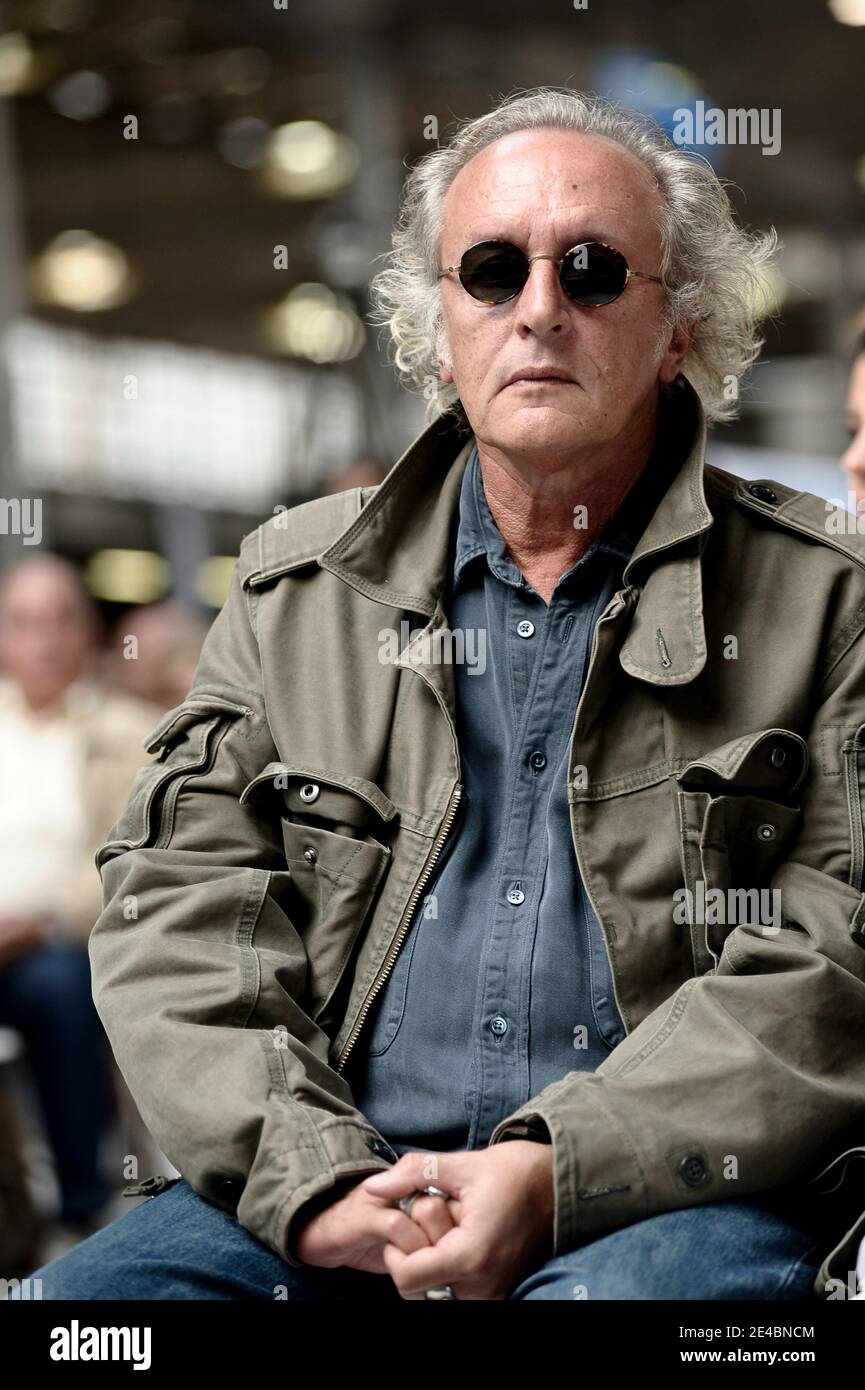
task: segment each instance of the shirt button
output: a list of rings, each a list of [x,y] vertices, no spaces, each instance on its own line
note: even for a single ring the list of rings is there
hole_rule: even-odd
[[[519,636],[526,639],[531,637],[534,633],[535,629],[534,625],[530,620],[524,619],[517,624],[516,630]]]
[[[507,891],[507,900],[510,905],[519,905],[523,903],[525,899],[525,893],[519,886],[515,885]]]
[[[547,759],[542,751],[536,750],[531,753],[529,760],[531,766],[536,770],[542,770],[546,765]]]
[[[501,1036],[505,1034],[509,1026],[507,1020],[501,1015],[496,1015],[491,1021],[489,1026],[492,1032],[497,1036]]]

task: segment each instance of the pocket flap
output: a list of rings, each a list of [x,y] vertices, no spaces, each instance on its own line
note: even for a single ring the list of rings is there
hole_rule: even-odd
[[[160,748],[167,747],[189,727],[203,720],[218,717],[240,717],[252,713],[249,707],[221,696],[206,694],[199,694],[188,698],[165,713],[155,727],[143,741],[143,746],[148,753]]]
[[[272,789],[281,795],[283,809],[293,814],[307,815],[365,827],[393,820],[397,813],[396,807],[374,783],[355,775],[337,775],[307,766],[302,768],[271,761],[243,790],[238,800],[243,804],[260,790]]]
[[[773,728],[742,736],[704,754],[687,764],[676,776],[677,782],[689,789],[726,791],[734,784],[737,793],[752,793],[781,792],[791,796],[800,785],[808,768],[809,756],[806,741],[795,732],[781,728]]]

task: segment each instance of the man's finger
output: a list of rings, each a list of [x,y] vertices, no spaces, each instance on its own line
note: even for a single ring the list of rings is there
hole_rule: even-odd
[[[383,1208],[374,1214],[371,1225],[374,1233],[383,1243],[390,1243],[404,1256],[424,1248],[430,1248],[428,1236],[421,1226],[398,1208]]]
[[[412,1152],[402,1156],[391,1168],[376,1173],[362,1180],[360,1186],[371,1193],[394,1201],[430,1185],[441,1187],[451,1195],[458,1195],[460,1185],[453,1170],[452,1156],[419,1152]],[[436,1161],[436,1176],[432,1180],[428,1175],[428,1165],[432,1156]]]
[[[446,1233],[436,1245],[424,1247],[412,1253],[405,1253],[391,1244],[384,1247],[383,1258],[401,1296],[412,1297],[434,1286],[445,1284],[457,1285],[466,1275],[466,1260],[465,1238],[459,1234],[459,1227],[454,1227],[451,1232]]]
[[[422,1228],[433,1245],[447,1233],[456,1223],[456,1216],[451,1210],[451,1202],[436,1196],[422,1196],[415,1198],[407,1215]]]

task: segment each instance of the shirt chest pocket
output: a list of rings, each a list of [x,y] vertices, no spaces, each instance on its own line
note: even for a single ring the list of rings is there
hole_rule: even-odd
[[[308,959],[307,1009],[313,1019],[325,1027],[324,1013],[345,970],[393,855],[387,840],[398,816],[395,806],[376,784],[357,776],[341,776],[309,766],[299,767],[270,762],[244,789],[239,798],[241,805],[255,799],[259,814],[263,811],[279,819],[290,879],[288,908],[292,923],[304,940]]]
[[[735,739],[690,761],[675,778],[685,895],[684,906],[690,928],[696,973],[715,968],[726,937],[738,924],[755,923],[774,933],[781,926],[779,904],[770,887],[773,874],[789,853],[800,826],[801,808],[794,799],[808,768],[808,750],[804,739],[792,731],[773,727]]]

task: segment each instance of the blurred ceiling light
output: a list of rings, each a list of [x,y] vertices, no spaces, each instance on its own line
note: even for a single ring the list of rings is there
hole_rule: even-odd
[[[224,161],[238,168],[250,169],[255,167],[261,163],[270,128],[266,122],[260,118],[250,116],[233,119],[222,125],[217,136],[217,146]]]
[[[319,121],[297,121],[278,127],[272,131],[268,143],[263,174],[266,187],[275,195],[296,199],[322,198],[332,195],[347,185],[355,175],[358,165],[357,148],[351,139]]]
[[[259,90],[265,83],[270,73],[270,60],[262,50],[251,47],[230,50],[214,55],[214,67],[218,85],[223,91],[236,95],[246,95]]]
[[[658,61],[647,64],[644,70],[644,94],[652,104],[662,107],[671,107],[685,102],[700,91],[700,85],[695,75],[685,68],[672,63]]]
[[[844,24],[855,26],[865,25],[865,0],[828,0],[829,9],[835,19]]]
[[[279,352],[321,364],[350,360],[361,352],[365,339],[365,329],[350,299],[337,295],[324,284],[302,283],[289,292],[282,301],[265,313],[264,328],[271,345]]]
[[[97,71],[81,70],[65,77],[50,88],[47,97],[49,104],[62,116],[79,121],[88,121],[96,118],[104,113],[111,101],[111,87],[106,77]]]
[[[13,96],[27,92],[37,85],[37,64],[33,50],[26,36],[19,32],[12,32],[0,36],[0,96]]]
[[[163,557],[153,551],[114,548],[96,551],[85,566],[85,580],[94,595],[102,600],[120,603],[149,603],[161,599],[170,588],[170,567]]]
[[[62,233],[51,242],[34,264],[32,275],[34,293],[43,302],[82,312],[97,311],[114,307],[126,301],[132,293],[134,282],[127,257],[119,247],[84,230],[73,229]]]
[[[237,557],[232,555],[216,555],[210,557],[199,565],[196,576],[196,590],[202,601],[212,607],[221,608],[227,599],[232,575]]]
[[[44,0],[39,9],[42,23],[51,28],[63,31],[69,31],[84,27],[93,17],[94,7],[93,0]]]

